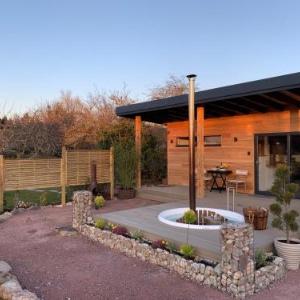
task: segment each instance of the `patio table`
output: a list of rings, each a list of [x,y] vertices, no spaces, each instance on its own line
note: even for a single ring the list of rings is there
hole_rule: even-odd
[[[212,177],[212,183],[211,187],[210,192],[213,190],[217,190],[220,192],[222,192],[222,190],[226,190],[226,182],[227,176],[231,174],[232,172],[231,170],[227,169],[218,168],[215,168],[207,170],[207,173],[211,175]],[[219,185],[217,179],[220,178],[221,180],[221,186],[220,183]]]

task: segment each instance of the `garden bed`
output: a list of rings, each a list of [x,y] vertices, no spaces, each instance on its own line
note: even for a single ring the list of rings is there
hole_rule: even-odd
[[[104,245],[121,252],[131,257],[136,257],[140,259],[163,267],[193,281],[224,291],[228,292],[235,295],[234,290],[245,288],[240,283],[241,272],[237,272],[233,281],[221,271],[221,265],[197,258],[197,260],[186,259],[177,252],[173,252],[159,248],[154,249],[151,242],[141,241],[133,238],[115,234],[108,230],[103,230],[87,224],[80,227],[80,232],[85,236],[94,241],[99,242]],[[252,294],[257,292],[267,287],[274,282],[285,276],[285,266],[283,260],[278,257],[274,257],[274,259],[266,266],[259,269],[254,272],[254,284]],[[245,298],[239,295],[247,294],[242,292],[238,294],[240,298]]]

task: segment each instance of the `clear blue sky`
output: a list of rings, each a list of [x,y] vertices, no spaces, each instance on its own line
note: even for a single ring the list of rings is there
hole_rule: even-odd
[[[85,96],[96,88],[108,90],[119,89],[126,83],[133,96],[143,98],[149,89],[156,84],[163,82],[169,74],[184,75],[192,72],[198,74],[198,86],[202,89],[300,71],[300,1],[284,0],[196,0],[192,1],[182,0],[121,0],[117,1],[85,0],[0,0],[0,104],[5,103],[16,111],[22,111],[44,100],[51,100],[59,95],[60,90],[71,90],[76,95]]]

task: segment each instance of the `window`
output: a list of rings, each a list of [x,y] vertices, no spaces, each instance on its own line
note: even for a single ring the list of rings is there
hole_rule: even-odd
[[[205,136],[204,139],[204,146],[212,147],[215,146],[221,146],[221,135],[215,135],[211,136]],[[177,137],[176,140],[176,147],[188,147],[189,145],[189,137]],[[195,137],[195,145],[197,145],[197,137]]]
[[[221,135],[214,135],[212,136],[205,136],[204,139],[204,145],[207,146],[221,146]]]
[[[176,140],[176,147],[188,147],[189,145],[189,137],[177,137]],[[197,144],[197,140],[195,136],[195,144]]]

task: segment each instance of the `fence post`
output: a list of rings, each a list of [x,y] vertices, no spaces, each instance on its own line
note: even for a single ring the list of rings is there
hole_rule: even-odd
[[[65,147],[62,148],[61,165],[61,205],[64,206],[65,206],[66,202],[66,164],[67,152]]]
[[[3,155],[0,155],[0,213],[2,213],[4,209],[4,159]]]
[[[112,146],[110,149],[110,194],[112,200],[114,197],[114,149]]]

